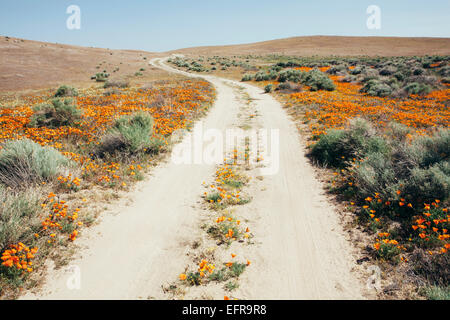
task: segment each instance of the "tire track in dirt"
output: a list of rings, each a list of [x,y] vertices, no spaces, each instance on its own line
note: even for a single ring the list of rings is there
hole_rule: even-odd
[[[259,244],[252,247],[249,258],[253,262],[242,277],[239,296],[245,299],[335,299],[362,298],[362,287],[357,274],[353,272],[354,262],[332,205],[325,196],[319,182],[315,179],[313,169],[308,162],[296,128],[278,102],[259,88],[234,81],[201,75],[216,86],[217,98],[214,106],[203,120],[204,130],[209,128],[223,130],[234,126],[239,109],[239,98],[231,85],[242,86],[249,96],[254,99],[254,106],[259,113],[258,127],[280,130],[280,166],[278,172],[251,186],[252,202],[238,210],[248,210],[242,214],[252,215],[256,223],[254,229]],[[41,290],[23,295],[24,299],[130,299],[165,298],[160,285],[173,281],[188,260],[189,245],[201,232],[196,224],[200,212],[195,207],[203,190],[202,182],[207,181],[214,175],[215,165],[181,165],[168,161],[157,166],[147,180],[138,183],[134,192],[130,193],[129,199],[118,202],[110,214],[103,214],[99,223],[85,231],[78,243],[83,247],[71,264],[80,268],[81,289],[71,290],[67,285],[69,275],[63,270],[49,270],[46,283]],[[150,63],[159,68],[191,76],[197,76],[173,69],[163,63],[165,59],[154,59]]]

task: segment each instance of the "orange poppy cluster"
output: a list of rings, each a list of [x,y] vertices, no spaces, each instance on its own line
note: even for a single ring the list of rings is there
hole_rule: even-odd
[[[226,188],[225,185],[229,182],[235,179],[239,179],[239,177],[234,166],[230,164],[226,161],[223,162],[225,163],[217,168],[215,175],[215,183],[210,185],[211,193],[209,194],[215,193],[219,195],[216,199],[212,199],[208,196],[208,192],[204,192],[205,199],[210,203],[221,203],[226,205],[230,205],[237,204],[241,201],[239,189],[234,191],[232,188]],[[236,160],[238,155],[234,154],[233,159]]]
[[[148,111],[154,119],[154,135],[163,139],[168,138],[173,131],[189,126],[193,121],[207,109],[214,99],[215,92],[211,84],[202,80],[183,80],[157,85],[149,89],[128,88],[121,90],[120,94],[103,95],[102,90],[96,89],[82,90],[80,96],[74,98],[73,102],[82,112],[81,122],[75,127],[64,126],[57,128],[49,128],[45,127],[35,128],[30,126],[30,122],[33,115],[33,107],[49,100],[53,96],[51,91],[39,96],[31,95],[23,97],[19,105],[0,108],[0,144],[9,140],[28,138],[42,145],[48,145],[60,150],[63,155],[75,162],[80,163],[83,180],[70,174],[66,176],[59,176],[58,180],[62,189],[57,191],[77,191],[84,179],[97,183],[103,184],[121,179],[121,163],[112,162],[106,163],[100,160],[94,160],[88,152],[92,144],[98,144],[101,136],[113,122],[116,118],[138,111]],[[78,228],[83,224],[78,220],[79,208],[69,213],[69,208],[64,200],[57,201],[55,193],[51,192],[41,207],[51,210],[42,222],[42,228],[40,232],[35,234],[35,239],[44,236],[48,237],[47,243],[51,244],[56,241],[59,233],[68,235],[68,240],[74,241],[79,234]],[[33,270],[31,261],[38,249],[30,249],[21,242],[17,245],[13,245],[2,253],[3,266],[19,269],[29,272]],[[134,163],[124,170],[132,177],[142,168],[142,166]],[[126,182],[122,182],[121,186],[126,186]]]
[[[32,266],[33,264],[32,260],[34,259],[35,255],[38,250],[36,247],[32,248],[27,247],[22,243],[20,242],[16,245],[10,245],[10,249],[4,251],[0,259],[3,261],[2,265],[10,268],[14,268],[21,271],[26,272],[32,272],[33,270]]]
[[[432,240],[438,240],[441,244],[439,252],[440,254],[447,253],[450,248],[450,235],[448,231],[450,227],[450,216],[447,208],[440,208],[440,201],[436,199],[435,201],[430,204],[424,204],[424,211],[421,216],[416,217],[415,222],[412,226],[412,228],[415,232],[415,236],[425,242],[428,242]],[[434,251],[427,251],[432,255]]]
[[[204,197],[208,202],[212,203],[216,202],[219,203],[223,200],[228,202],[225,204],[234,205],[239,204],[239,188],[243,185],[238,183],[236,192],[230,192],[220,186],[224,185],[231,181],[241,181],[242,177],[237,172],[237,167],[236,162],[238,153],[235,149],[229,159],[225,158],[223,164],[218,167],[215,174],[215,185],[213,184],[207,186],[205,182],[201,183],[207,187],[208,187],[219,192],[218,200],[208,200],[207,192],[204,193]],[[228,242],[241,240],[242,234],[245,239],[250,239],[250,230],[247,226],[244,233],[240,220],[234,218],[229,215],[220,214],[218,217],[214,218],[217,225],[225,224],[223,228],[219,228],[222,237],[228,241]],[[192,271],[189,274],[183,273],[179,275],[179,280],[191,283],[202,284],[202,278],[206,277],[206,272],[212,274],[215,268],[214,264],[210,263],[206,260],[202,259],[198,266],[198,271],[195,275]],[[230,261],[223,264],[230,269],[233,266],[234,262]],[[244,265],[247,268],[251,263],[248,259]],[[237,255],[231,252],[231,258],[234,259]],[[191,280],[195,276],[197,277],[196,281]]]
[[[81,121],[76,127],[63,126],[58,128],[50,128],[46,127],[34,128],[29,125],[33,114],[33,107],[38,104],[45,103],[51,96],[51,92],[38,96],[27,96],[22,99],[22,103],[13,107],[6,107],[0,108],[0,144],[4,141],[23,138],[28,138],[42,145],[49,145],[59,150],[67,157],[81,164],[84,175],[93,174],[99,176],[109,176],[110,180],[112,175],[102,174],[102,169],[109,170],[86,155],[79,154],[69,142],[74,142],[79,150],[84,151],[89,150],[90,144],[98,144],[101,135],[113,122],[116,118],[138,111],[148,111],[154,119],[154,135],[165,140],[175,130],[185,128],[212,103],[215,95],[214,89],[208,82],[201,80],[184,80],[153,87],[149,89],[135,88],[126,88],[121,90],[120,94],[103,95],[100,89],[81,90],[82,94],[74,98],[74,102],[83,114]],[[99,180],[101,182],[108,179],[104,178]]]
[[[447,128],[450,124],[450,111],[448,107],[448,102],[450,98],[450,88],[437,90],[423,96],[413,95],[406,98],[374,97],[360,92],[361,85],[352,83],[340,82],[341,76],[330,76],[338,88],[334,91],[321,91],[311,92],[307,91],[290,94],[286,105],[291,108],[298,105],[307,106],[304,113],[305,121],[309,122],[309,127],[314,137],[325,133],[329,128],[340,129],[344,128],[349,119],[356,117],[368,117],[378,126],[383,127],[390,121],[395,121],[413,128],[419,133],[423,133],[429,128],[441,125]]]
[[[419,246],[423,242],[432,242],[437,243],[438,250],[427,250],[431,254],[437,253],[442,254],[447,253],[450,248],[450,235],[448,231],[450,227],[450,216],[447,208],[440,208],[440,200],[437,199],[430,204],[424,204],[424,210],[423,214],[414,218],[414,222],[411,229],[416,233],[412,236],[419,240]],[[377,192],[373,197],[367,197],[365,200],[367,204],[362,206],[363,210],[366,212],[377,228],[381,228],[380,218],[375,216],[378,209],[384,211],[388,208],[398,210],[402,208],[413,209],[412,203],[407,203],[406,199],[401,196],[402,192],[398,189],[396,193],[398,198],[394,200],[382,200]],[[391,235],[386,232],[379,232],[374,247],[378,252],[382,245],[389,245],[395,247],[400,250],[405,250],[405,247],[398,242],[398,240],[402,242],[407,239],[400,239],[396,240],[387,238]],[[412,237],[407,240],[410,242],[414,240]],[[402,258],[402,262],[407,260]],[[430,248],[434,246],[427,245]],[[352,201],[351,205],[355,205]],[[378,238],[385,238],[381,240]]]
[[[50,205],[50,212],[42,223],[42,227],[43,231],[56,230],[63,231],[63,226],[67,228],[69,226],[73,230],[69,236],[69,240],[74,241],[78,233],[77,228],[83,226],[81,221],[76,222],[80,211],[77,207],[71,214],[68,211],[68,206],[65,201],[61,200],[57,202],[55,193],[50,193],[48,196],[48,201]],[[54,235],[46,242],[50,243],[54,242],[56,235]],[[47,207],[47,203],[43,203],[43,207]]]
[[[57,179],[63,187],[64,187],[70,190],[78,190],[79,186],[80,188],[81,179],[77,177],[73,177],[71,173],[70,173],[66,176],[59,176]]]

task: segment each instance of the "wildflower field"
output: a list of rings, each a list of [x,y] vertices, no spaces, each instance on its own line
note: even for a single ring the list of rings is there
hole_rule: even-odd
[[[450,133],[449,129],[450,117],[449,57],[444,57],[374,59],[346,59],[331,61],[309,61],[280,62],[263,74],[268,75],[276,69],[279,75],[273,80],[262,78],[261,86],[272,84],[289,113],[297,121],[299,129],[307,136],[310,156],[313,162],[331,170],[330,188],[354,215],[355,221],[364,227],[372,244],[368,245],[364,253],[380,263],[386,270],[393,266],[407,275],[408,281],[414,284],[419,294],[429,297],[438,290],[441,298],[448,297],[450,234],[450,216],[448,212],[450,189]],[[308,72],[313,77],[326,75],[332,84],[320,88],[321,77],[308,83]]]
[[[89,202],[97,200],[94,195],[105,190],[126,190],[133,181],[143,179],[143,172],[160,158],[159,154],[169,150],[171,134],[178,129],[189,128],[194,121],[205,114],[214,99],[215,93],[210,83],[200,80],[185,79],[160,81],[145,87],[118,87],[113,89],[97,88],[78,90],[49,90],[39,95],[28,95],[18,100],[3,99],[0,111],[0,250],[1,254],[0,281],[1,295],[18,293],[13,289],[23,288],[48,255],[56,258],[69,249],[70,245],[82,231],[82,227],[93,223],[95,216]]]
[[[171,61],[176,67],[196,72],[213,73],[258,85],[268,94],[272,93],[282,102],[306,140],[311,161],[323,169],[321,173],[329,177],[329,189],[337,198],[345,210],[353,214],[350,230],[359,224],[365,230],[366,246],[361,255],[377,263],[387,272],[394,270],[396,281],[407,283],[402,289],[412,285],[414,293],[403,293],[403,297],[449,298],[450,261],[449,257],[450,245],[449,234],[450,156],[450,56],[383,57],[294,57],[270,55],[266,56],[201,57],[179,58]]]

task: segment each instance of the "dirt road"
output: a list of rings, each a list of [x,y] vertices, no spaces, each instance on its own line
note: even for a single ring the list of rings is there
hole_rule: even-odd
[[[246,271],[240,291],[241,297],[245,299],[334,299],[363,298],[361,283],[353,269],[354,263],[348,243],[345,239],[332,205],[323,194],[323,188],[314,176],[314,172],[304,155],[305,151],[299,139],[297,130],[277,101],[257,87],[211,76],[205,76],[217,89],[217,99],[215,105],[204,120],[204,129],[212,128],[224,130],[235,125],[240,103],[233,85],[241,86],[254,101],[260,127],[279,129],[280,138],[279,171],[264,178],[264,188],[253,190],[253,199],[246,210],[254,211],[256,224],[254,231],[258,238],[258,244],[252,248],[252,266]],[[174,280],[187,262],[188,244],[200,231],[195,222],[200,213],[196,206],[202,192],[201,183],[210,179],[214,173],[215,165],[180,165],[168,161],[158,166],[147,180],[140,182],[128,200],[114,207],[113,211],[102,216],[102,221],[84,232],[78,242],[84,247],[78,256],[71,264],[79,270],[80,288],[73,288],[73,274],[60,270],[50,270],[45,286],[38,292],[25,294],[24,299],[129,299],[164,298],[160,285]],[[179,72],[162,63],[162,59],[154,59],[151,63],[168,71]],[[218,294],[214,298],[220,299],[224,296]]]

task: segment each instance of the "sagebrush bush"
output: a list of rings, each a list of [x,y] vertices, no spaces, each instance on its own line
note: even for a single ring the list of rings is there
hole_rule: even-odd
[[[4,143],[0,152],[0,183],[6,186],[13,188],[26,186],[29,184],[45,182],[53,180],[60,175],[64,173],[74,165],[57,150],[48,146],[42,146],[28,139],[22,139],[20,140],[15,140]]]
[[[425,84],[421,83],[414,82],[406,85],[403,89],[409,94],[428,94],[430,91],[431,93],[431,87]]]
[[[370,123],[362,119],[357,118],[351,121],[349,129],[345,130],[330,130],[326,135],[322,135],[317,143],[312,148],[310,153],[312,157],[319,161],[320,164],[336,167],[342,167],[346,166],[346,162],[356,157],[361,157],[370,152],[387,152],[387,145],[384,139],[375,135],[375,131],[370,124]]]
[[[152,137],[153,133],[153,119],[149,113],[143,112],[139,112],[134,114],[118,118],[112,127],[104,135],[101,139],[96,152],[99,157],[108,154],[112,155],[118,152],[133,154],[146,151],[151,152],[158,152],[163,143],[160,139]]]
[[[102,73],[98,73],[92,77],[90,78],[96,80],[98,82],[106,82],[109,76],[110,75],[106,72],[100,72]]]
[[[377,79],[372,79],[367,81],[360,91],[369,94],[369,95],[383,97],[388,96],[392,94],[393,90],[389,85]]]
[[[347,65],[343,64],[339,64],[331,67],[326,71],[328,74],[337,75],[341,75],[346,73],[347,69]]]
[[[385,76],[392,75],[397,72],[398,69],[394,66],[387,66],[385,67],[379,71],[379,74]]]
[[[61,85],[57,90],[54,96],[57,97],[67,97],[76,96],[78,95],[78,91],[74,88],[66,85]]]
[[[347,167],[353,180],[357,198],[361,199],[378,194],[384,199],[392,200],[397,198],[396,191],[401,190],[408,197],[408,201],[418,208],[437,199],[448,201],[450,193],[450,165],[449,161],[450,139],[450,130],[446,129],[436,130],[433,135],[424,137],[417,137],[412,141],[406,137],[411,136],[411,130],[399,124],[391,124],[383,135],[374,130],[368,123],[362,120],[354,120],[347,130],[330,130],[326,135],[322,135],[317,143],[312,147],[310,155],[320,163],[339,168]]]
[[[305,74],[302,81],[303,84],[309,86],[311,91],[315,91],[322,90],[332,91],[336,89],[336,87],[333,81],[324,73],[317,69],[313,69]]]
[[[33,234],[40,228],[41,222],[38,217],[40,210],[40,199],[37,192],[30,190],[18,192],[7,190],[0,184],[0,251],[11,244],[15,244],[19,241],[25,241],[28,239],[32,238]]]
[[[82,115],[82,113],[73,102],[73,100],[69,99],[52,99],[49,103],[41,104],[33,108],[34,113],[31,118],[30,123],[31,127],[41,127],[56,128],[62,126],[74,126],[78,125]]]
[[[438,71],[439,72],[437,73],[443,77],[450,77],[450,66],[447,65],[443,67]]]
[[[249,81],[253,80],[253,76],[249,74],[245,74],[242,79],[241,81],[246,82],[244,81]]]
[[[267,84],[269,85],[266,85],[264,89],[265,93],[268,93],[272,92],[273,86],[272,84]]]
[[[304,73],[303,71],[290,69],[288,70],[279,71],[277,81],[280,82],[285,82],[289,81],[295,83],[299,83],[302,81],[302,77]]]

